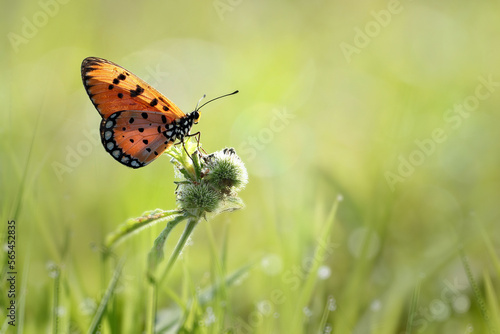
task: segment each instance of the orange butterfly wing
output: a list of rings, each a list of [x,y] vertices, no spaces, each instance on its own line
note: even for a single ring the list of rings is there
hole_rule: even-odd
[[[93,57],[89,57],[83,60],[81,69],[83,82],[89,96],[99,113],[105,118],[109,117],[114,112],[125,110],[141,110],[158,111],[164,113],[170,122],[185,115],[175,104],[141,79],[122,67],[110,61],[101,58]]]
[[[101,58],[89,57],[82,62],[82,79],[88,95],[103,118],[100,129],[102,143],[107,152],[111,154],[116,160],[125,165],[134,168],[139,168],[147,165],[171,146],[182,130],[192,126],[192,121],[172,102],[161,94],[155,89],[129,71],[112,62]],[[184,128],[179,125],[180,119],[184,119]]]
[[[101,123],[101,135],[103,144],[107,152],[111,154],[118,161],[130,167],[137,168],[142,167],[148,164],[160,155],[174,143],[173,138],[175,134],[175,122],[170,124],[166,122],[166,117],[161,112],[129,111],[121,111],[112,114],[109,118],[103,119]]]

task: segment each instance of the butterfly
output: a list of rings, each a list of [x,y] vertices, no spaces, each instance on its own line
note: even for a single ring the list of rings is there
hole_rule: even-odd
[[[115,159],[124,165],[134,168],[144,167],[153,161],[172,145],[178,142],[183,144],[186,137],[199,135],[199,132],[191,136],[190,131],[193,125],[198,123],[200,116],[199,109],[208,103],[225,96],[234,95],[237,91],[212,99],[188,114],[184,114],[175,104],[144,81],[124,68],[106,59],[95,57],[88,57],[83,60],[81,67],[81,74],[84,86],[92,102],[102,117],[100,128],[101,141],[106,151]]]

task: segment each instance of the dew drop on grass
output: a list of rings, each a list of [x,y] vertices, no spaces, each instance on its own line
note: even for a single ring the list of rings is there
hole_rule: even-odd
[[[278,274],[282,271],[283,265],[282,260],[280,256],[275,254],[269,254],[261,260],[261,268],[263,272],[269,276],[274,276]]]
[[[328,301],[328,310],[333,312],[334,311],[335,311],[337,307],[336,300],[333,296],[329,296]]]
[[[330,324],[326,324],[326,326],[324,328],[323,332],[324,334],[328,334],[332,332],[333,329],[331,325]]]
[[[89,315],[94,314],[97,307],[97,305],[95,301],[91,298],[84,298],[82,302],[80,303],[79,308],[82,315]]]
[[[67,314],[67,310],[65,306],[58,306],[56,309],[56,313],[59,317],[63,317]]]
[[[453,301],[452,306],[455,312],[460,314],[465,313],[469,310],[470,306],[470,299],[465,295],[458,295]]]
[[[272,307],[271,303],[267,300],[263,300],[263,301],[258,302],[256,306],[257,310],[263,315],[265,316],[270,315],[272,311]]]
[[[380,310],[382,305],[381,301],[377,299],[373,300],[370,306],[370,309],[374,312],[376,312]]]
[[[331,271],[330,267],[326,266],[327,265],[323,265],[319,267],[318,270],[317,274],[319,279],[324,280],[328,279],[331,275]]]
[[[216,318],[214,313],[212,307],[207,307],[205,316],[204,320],[204,324],[205,326],[209,326],[211,324],[215,322]]]
[[[59,275],[59,270],[57,266],[54,262],[50,261],[46,263],[46,268],[48,271],[48,275],[49,277],[54,279],[58,277]]]
[[[303,308],[303,312],[306,317],[309,318],[313,315],[313,313],[310,308],[306,306],[306,307]]]
[[[249,277],[249,274],[247,273],[245,273],[243,274],[234,281],[233,285],[235,286],[239,286],[243,283],[245,279]]]
[[[280,314],[277,312],[276,311],[273,315],[273,317],[277,319],[278,318],[280,317]]]

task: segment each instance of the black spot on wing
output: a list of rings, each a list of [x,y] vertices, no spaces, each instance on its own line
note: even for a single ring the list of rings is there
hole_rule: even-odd
[[[136,84],[136,89],[134,90],[130,90],[130,95],[131,97],[135,97],[142,94],[144,91],[144,90],[141,86],[137,85]]]

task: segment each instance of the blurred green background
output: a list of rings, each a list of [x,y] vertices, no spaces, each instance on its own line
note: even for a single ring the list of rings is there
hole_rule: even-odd
[[[201,131],[203,148],[209,152],[233,146],[248,167],[249,184],[241,194],[247,208],[200,224],[158,299],[159,319],[174,319],[169,312],[214,282],[215,259],[207,235],[212,228],[219,253],[227,246],[223,269],[229,274],[249,263],[256,263],[240,280],[209,304],[198,307],[186,331],[205,333],[229,332],[236,333],[485,333],[499,330],[500,250],[499,206],[500,190],[500,123],[499,1],[468,2],[464,1],[260,1],[232,0],[160,2],[43,0],[2,2],[0,65],[2,112],[0,127],[0,172],[2,239],[6,244],[7,221],[16,220],[16,251],[18,326],[14,328],[2,322],[2,331],[85,333],[113,272],[113,265],[102,261],[101,246],[106,235],[127,219],[156,208],[175,209],[173,168],[165,155],[144,169],[134,170],[120,165],[103,150],[98,133],[100,118],[84,90],[80,76],[80,62],[87,56],[99,56],[118,63],[154,86],[188,113],[204,93],[209,99],[239,89],[240,93],[205,106],[196,131]],[[159,224],[132,237],[113,251],[127,259],[116,295],[102,325],[101,332],[141,333],[146,326],[147,290],[144,259],[164,224]],[[323,263],[317,273],[308,270],[329,210],[340,195],[341,200]],[[298,298],[307,277],[315,277],[314,289],[303,306]],[[183,227],[177,227],[167,245],[168,255]],[[2,321],[9,299],[3,291],[0,296]],[[6,252],[3,256],[2,291],[6,288]]]

